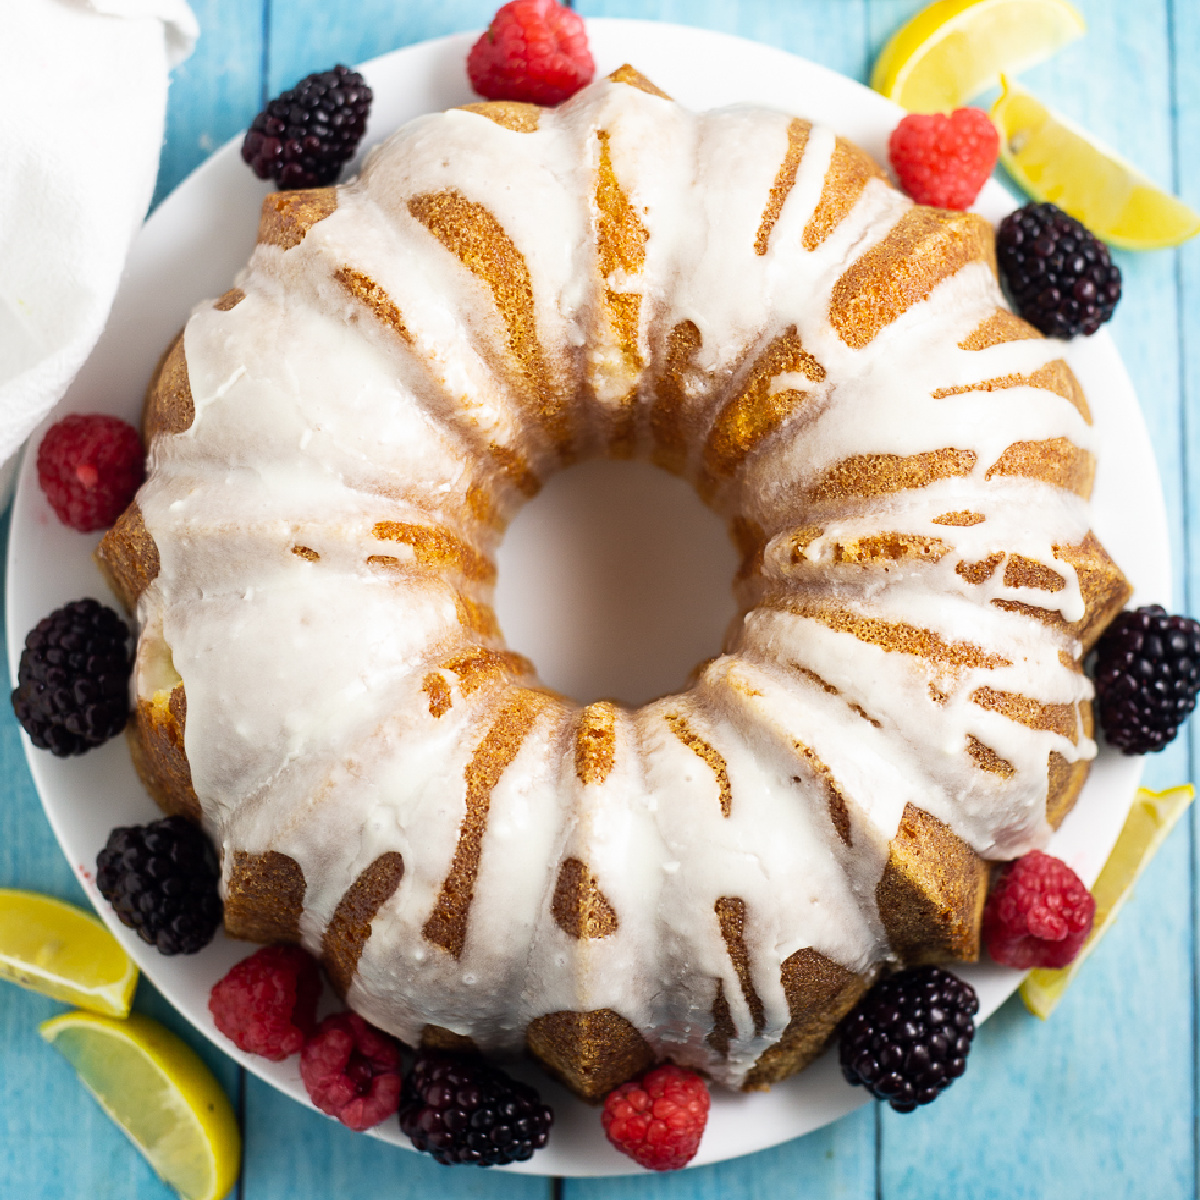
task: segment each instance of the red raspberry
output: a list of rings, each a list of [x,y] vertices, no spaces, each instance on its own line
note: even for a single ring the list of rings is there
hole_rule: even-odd
[[[547,106],[560,104],[592,80],[595,69],[583,20],[577,13],[550,0],[513,0],[499,9],[487,30],[473,46],[466,62],[472,88],[486,99],[524,101]]]
[[[889,158],[901,186],[916,203],[950,209],[965,210],[972,204],[995,166],[999,149],[998,133],[990,118],[979,108],[959,108],[951,114],[910,114],[904,117],[892,132],[889,142]]]
[[[352,1012],[342,1012],[326,1018],[303,1048],[300,1063],[300,1074],[314,1104],[322,1111],[334,1117],[353,1130],[361,1131],[376,1125],[397,1111],[401,1093],[400,1054],[397,1042]]]
[[[704,1080],[698,1074],[670,1064],[652,1069],[636,1079],[618,1087],[606,1097],[601,1119],[607,1137],[616,1148],[647,1169],[664,1171],[682,1168],[693,1158],[698,1148],[708,1119],[710,1096]]]
[[[316,961],[300,947],[289,945],[265,946],[236,964],[211,990],[209,1008],[218,1029],[244,1051],[280,1061],[301,1050],[316,1027],[316,1011],[321,989],[321,981]]]
[[[43,437],[37,453],[37,470],[39,482],[58,518],[66,525],[81,532],[91,532],[111,526],[130,503],[144,478],[144,453],[138,433],[131,425],[117,418],[101,414],[72,414],[52,426]]]
[[[998,963],[1023,969],[1034,967],[1064,967],[1075,959],[1092,928],[1096,901],[1073,870],[1061,860],[1034,850],[1010,865],[990,893],[984,910],[982,931],[989,955]]]

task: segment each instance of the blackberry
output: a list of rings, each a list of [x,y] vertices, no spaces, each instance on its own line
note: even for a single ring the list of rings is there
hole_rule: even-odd
[[[124,924],[134,929],[142,940],[154,946],[164,955],[194,954],[209,943],[222,920],[223,912],[218,890],[219,870],[213,846],[200,828],[184,818],[175,815],[140,826],[114,828],[97,858],[96,885]]]
[[[1098,718],[1107,742],[1132,756],[1161,750],[1176,737],[1180,725],[1193,711],[1200,686],[1200,623],[1188,617],[1167,614],[1161,606],[1154,605],[1119,614],[1097,643],[1094,670]]]
[[[363,135],[374,94],[361,75],[339,64],[331,70],[311,74],[267,104],[266,108],[255,117],[242,143],[241,156],[260,179],[273,178],[282,190],[327,186],[336,182],[344,164],[352,158]]]
[[[1091,335],[1110,319],[1121,294],[1121,275],[1106,246],[1081,224],[1051,203],[1028,204],[1003,218],[996,239],[998,269],[1020,316],[1046,335],[1067,339],[1079,334]]]
[[[107,741],[123,729],[129,716],[128,685],[132,667],[129,632],[121,618],[111,609],[90,598],[69,603],[42,619],[27,636],[18,667],[18,685],[10,695],[16,717],[35,745],[59,757],[78,755]]]
[[[400,1127],[416,1149],[429,1153],[442,1165],[473,1164],[484,1167],[526,1160],[546,1144],[554,1117],[551,1109],[543,1103],[535,1089],[478,1060],[458,1057],[438,1052],[420,1051],[404,1082],[399,1111]]]
[[[924,966],[891,975],[874,985],[839,1026],[839,1058],[845,1080],[855,1086],[864,1085],[873,1096],[887,1100],[897,1112],[906,1113],[932,1101],[963,1072],[975,1031],[973,1018],[980,1005],[973,987],[939,966]]]

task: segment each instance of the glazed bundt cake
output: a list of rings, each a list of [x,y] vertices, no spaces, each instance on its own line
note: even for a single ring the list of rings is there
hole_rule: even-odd
[[[912,206],[865,153],[829,130],[774,111],[741,107],[694,116],[626,67],[554,111],[502,101],[421,117],[394,134],[348,186],[267,197],[256,251],[233,291],[198,307],[159,365],[145,407],[149,480],[99,551],[116,590],[139,614],[134,759],[159,804],[202,821],[222,853],[226,929],[238,938],[303,942],[356,1011],[406,1041],[529,1052],[589,1099],[667,1056],[734,1088],[763,1088],[805,1065],[884,963],[975,957],[989,863],[1041,845],[1075,801],[1095,750],[1082,656],[1130,591],[1089,527],[1094,437],[1087,402],[1060,349],[1006,310],[994,274],[992,229],[978,216]],[[633,710],[602,699],[582,707],[539,685],[532,664],[505,647],[491,607],[495,549],[508,520],[553,471],[595,455],[641,456],[687,478],[729,525],[743,555],[735,586],[741,613],[720,656],[699,666],[688,689]]]

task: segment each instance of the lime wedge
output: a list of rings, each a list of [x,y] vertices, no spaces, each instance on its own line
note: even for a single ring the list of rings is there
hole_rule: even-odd
[[[1084,960],[1112,923],[1141,873],[1193,799],[1195,789],[1189,784],[1158,793],[1139,789],[1118,839],[1092,889],[1097,904],[1093,929],[1076,959],[1067,967],[1055,969],[1041,968],[1032,970],[1021,985],[1020,991],[1029,1011],[1046,1020],[1059,1001]]]
[[[0,977],[61,1001],[110,1016],[123,1017],[128,1015],[139,971],[118,941],[96,917],[58,899],[26,891],[0,889]]]
[[[1200,214],[1159,188],[1135,168],[1066,119],[1050,111],[1032,95],[1002,80],[1004,89],[991,114],[1001,134],[1000,160],[1019,185],[1035,200],[1052,202],[1086,225],[1095,235],[1120,248],[1140,250],[1176,245],[1200,232]]]
[[[190,1048],[158,1023],[137,1013],[123,1021],[75,1010],[40,1025],[41,1036],[65,1056],[103,1108],[136,1145],[159,1176],[188,1200],[218,1200],[228,1194],[238,1176],[241,1140],[234,1112],[215,1078]]]
[[[872,87],[912,112],[952,111],[983,90],[998,84],[1001,73],[1017,73],[1045,59],[1086,31],[1083,18],[1066,0],[938,0],[921,11],[893,35],[877,59],[871,78]]]

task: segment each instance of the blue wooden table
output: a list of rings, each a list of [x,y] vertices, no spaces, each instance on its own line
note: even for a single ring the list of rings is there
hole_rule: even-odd
[[[576,1200],[826,1197],[871,1198],[1171,1198],[1197,1195],[1200,1083],[1197,989],[1197,845],[1194,813],[1170,838],[1127,909],[1048,1023],[1031,1018],[1015,997],[981,1030],[967,1075],[933,1106],[906,1117],[872,1106],[807,1137],[755,1156],[672,1176],[590,1181],[520,1178],[463,1168],[451,1170],[350,1133],[247,1076],[182,1022],[143,980],[136,1005],[179,1031],[212,1065],[236,1103],[245,1134],[245,1164],[237,1195],[252,1200],[359,1200],[427,1196],[436,1187],[450,1200],[563,1196]],[[265,98],[335,61],[354,62],[434,36],[484,26],[495,7],[493,0],[354,0],[191,0],[204,32],[195,53],[174,75],[157,198],[164,196],[214,149],[243,129]],[[1028,87],[1200,208],[1200,5],[1188,0],[1078,0],[1089,25],[1087,37],[1023,78]],[[0,1200],[130,1200],[171,1195],[84,1092],[63,1060],[37,1038],[36,1025],[62,1006],[0,983]],[[1157,454],[1170,515],[1177,612],[1200,605],[1200,516],[1188,479],[1200,457],[1200,240],[1182,250],[1120,256],[1126,296],[1111,327],[1140,396]],[[925,0],[577,0],[583,15],[646,18],[700,25],[773,44],[864,81],[883,42]],[[45,820],[26,767],[15,721],[7,704],[0,706],[0,887],[29,888],[85,903]],[[1159,788],[1193,779],[1200,728],[1148,763],[1147,784]]]

